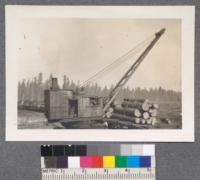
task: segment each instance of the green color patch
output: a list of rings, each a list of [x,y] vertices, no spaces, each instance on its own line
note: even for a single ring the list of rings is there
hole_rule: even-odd
[[[125,156],[116,156],[115,159],[115,164],[116,168],[126,168],[127,166],[127,157]]]

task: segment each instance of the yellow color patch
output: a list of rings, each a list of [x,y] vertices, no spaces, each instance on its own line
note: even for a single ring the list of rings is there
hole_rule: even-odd
[[[115,156],[103,156],[103,167],[106,168],[115,168]]]

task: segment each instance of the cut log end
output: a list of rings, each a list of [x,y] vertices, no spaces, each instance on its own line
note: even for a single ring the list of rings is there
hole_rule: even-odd
[[[146,124],[146,120],[144,119],[142,119],[141,122],[142,124]]]
[[[146,120],[147,118],[148,120],[150,116],[148,112],[144,112],[142,116],[144,117],[142,118]]]

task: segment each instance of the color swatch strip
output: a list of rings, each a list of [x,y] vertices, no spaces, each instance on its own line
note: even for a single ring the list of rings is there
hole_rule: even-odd
[[[41,155],[42,157],[51,156],[131,156],[155,156],[155,145],[149,144],[143,144],[145,145],[137,144],[133,144],[135,145],[129,144],[91,144],[87,145],[47,145],[41,146]]]
[[[48,156],[50,157],[46,156],[41,158],[42,169],[43,168],[146,168],[155,167],[154,158],[156,157],[152,156],[67,156]]]

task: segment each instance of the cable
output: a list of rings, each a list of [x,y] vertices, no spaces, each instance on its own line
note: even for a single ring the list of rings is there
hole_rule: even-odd
[[[134,53],[135,54],[138,50],[142,45],[142,47],[148,43],[149,43],[150,39],[152,39],[154,35],[152,35],[145,40],[140,43],[136,46],[120,57],[118,58],[113,62],[105,67],[90,78],[84,82],[82,83],[81,87],[84,87],[91,83],[93,81],[101,76],[106,74],[110,72],[115,68],[121,64],[125,61],[126,61],[132,57]]]

